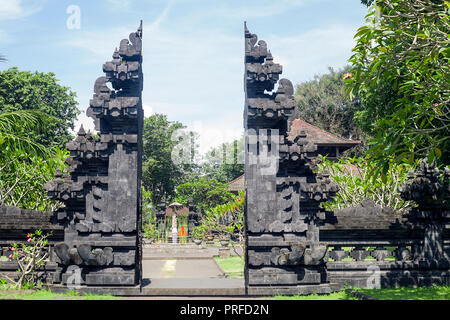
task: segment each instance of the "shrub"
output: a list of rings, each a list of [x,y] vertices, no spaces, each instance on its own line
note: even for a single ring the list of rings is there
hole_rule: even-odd
[[[21,243],[21,244],[14,243],[10,249],[12,253],[8,257],[13,261],[17,261],[19,268],[17,271],[20,273],[19,280],[15,284],[15,288],[23,289],[22,288],[36,285],[39,279],[38,278],[37,270],[43,266],[44,266],[49,256],[48,245],[48,238],[52,233],[43,234],[41,230],[37,230],[33,233],[27,234],[27,242],[32,244]],[[11,278],[10,281],[14,282]]]
[[[359,204],[364,200],[368,198],[372,200],[383,208],[392,208],[396,214],[402,214],[416,205],[410,201],[405,201],[400,197],[400,193],[397,188],[406,182],[408,173],[413,167],[408,164],[398,164],[391,167],[386,176],[386,180],[384,183],[381,176],[372,177],[371,173],[375,164],[363,158],[342,158],[335,162],[328,160],[324,157],[320,156],[319,168],[318,171],[323,173],[326,169],[330,174],[330,178],[339,186],[339,191],[334,199],[323,204],[323,207],[328,210],[341,209]]]

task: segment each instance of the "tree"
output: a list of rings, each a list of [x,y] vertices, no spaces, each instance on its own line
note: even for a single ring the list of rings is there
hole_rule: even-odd
[[[229,191],[227,189],[227,185],[216,180],[205,177],[199,177],[192,181],[178,185],[176,189],[176,201],[186,206],[188,205],[191,199],[195,206],[203,212],[205,212],[215,207],[226,203],[234,199],[234,195]]]
[[[54,118],[42,112],[35,110],[24,110],[8,112],[0,112],[0,158],[7,157],[10,152],[21,151],[33,155],[47,155],[50,153],[48,148],[38,142],[35,141],[34,137],[43,133],[44,135],[49,129],[49,125]]]
[[[31,210],[46,210],[53,211],[62,206],[59,201],[52,201],[48,198],[46,190],[44,188],[44,184],[53,178],[57,169],[63,171],[66,166],[65,160],[69,155],[67,150],[55,147],[47,156],[41,156],[31,153],[24,152],[20,150],[13,150],[1,149],[0,156],[0,204],[4,204],[10,206],[15,206]]]
[[[154,114],[144,120],[143,137],[143,184],[146,190],[151,191],[152,204],[158,204],[163,197],[170,198],[175,195],[175,187],[180,184],[186,175],[193,170],[194,165],[189,163],[181,164],[174,163],[172,159],[172,154],[178,142],[172,139],[176,131],[184,128],[183,124],[176,122],[172,122],[168,121],[167,116],[162,114]]]
[[[64,147],[66,143],[73,139],[68,129],[74,129],[74,120],[80,111],[76,108],[77,104],[75,98],[76,94],[67,87],[61,86],[53,73],[42,73],[36,72],[20,71],[16,68],[11,68],[0,73],[0,113],[9,113],[22,110],[36,110],[54,117],[52,122],[46,124],[47,128],[46,132],[31,138],[36,142],[50,148],[55,146]]]
[[[320,128],[347,139],[360,139],[361,135],[361,131],[355,124],[353,119],[355,111],[359,110],[360,104],[358,98],[351,99],[345,95],[345,84],[344,79],[349,76],[351,66],[346,66],[336,72],[333,68],[329,67],[329,73],[320,76],[316,75],[313,80],[301,83],[296,87],[296,91],[294,95],[302,119]]]
[[[25,209],[44,210],[54,210],[61,206],[59,202],[49,200],[43,186],[48,181],[53,178],[57,168],[63,170],[66,165],[64,160],[68,155],[67,150],[58,148],[50,149],[33,140],[33,135],[38,135],[45,132],[48,128],[48,124],[53,118],[44,113],[34,110],[21,110],[12,112],[0,113],[0,203],[12,206],[18,206]]]
[[[224,143],[220,146],[209,151],[206,155],[206,160],[201,167],[201,172],[210,178],[218,181],[224,183],[230,182],[240,176],[244,173],[244,155],[243,157],[244,149],[244,137],[242,136],[239,140],[235,140],[230,143]]]
[[[378,163],[376,171],[381,171],[384,177],[392,164],[398,164],[406,161],[412,165],[417,158],[428,157],[429,161],[436,159],[441,166],[450,163],[450,109],[449,36],[450,20],[449,16],[450,2],[435,0],[376,0],[370,8],[367,17],[367,25],[360,28],[355,36],[357,44],[353,50],[354,54],[349,61],[353,64],[352,77],[347,80],[350,96],[358,95],[361,100],[362,110],[356,113],[355,119],[364,131],[375,136],[369,151],[370,157]]]
[[[367,6],[368,7],[375,1],[373,0],[361,0],[361,3]]]

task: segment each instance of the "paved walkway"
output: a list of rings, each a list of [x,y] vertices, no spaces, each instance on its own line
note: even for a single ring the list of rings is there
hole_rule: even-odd
[[[191,296],[195,297],[204,296],[244,296],[244,279],[227,278],[225,274],[214,260],[214,256],[218,254],[218,248],[211,249],[199,247],[195,245],[175,245],[171,244],[144,248],[142,265],[144,282],[143,293],[146,296]]]
[[[199,259],[191,258],[193,259],[162,260],[157,259],[143,260],[143,278],[156,279],[179,278],[224,278],[225,275],[213,258]]]

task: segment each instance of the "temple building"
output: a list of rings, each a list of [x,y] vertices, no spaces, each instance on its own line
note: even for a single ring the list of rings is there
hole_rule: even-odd
[[[307,136],[309,141],[317,145],[317,154],[324,155],[328,155],[327,159],[331,160],[335,160],[345,151],[355,146],[359,145],[362,141],[345,139],[312,125],[301,119],[296,119],[292,121],[290,130],[288,134],[288,140],[294,141],[294,139],[300,135],[303,130]]]

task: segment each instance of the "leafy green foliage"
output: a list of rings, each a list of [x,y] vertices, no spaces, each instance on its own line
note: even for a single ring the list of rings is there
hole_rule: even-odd
[[[44,132],[47,132],[49,124],[54,118],[38,110],[23,110],[8,112],[0,112],[0,157],[3,157],[13,150],[21,151],[43,156],[49,156],[49,149],[40,143],[35,141],[34,137]]]
[[[176,201],[186,206],[189,204],[189,200],[191,199],[196,208],[204,212],[217,206],[228,202],[234,199],[234,195],[229,191],[227,189],[227,185],[216,180],[203,177],[199,177],[193,181],[180,184],[176,189]]]
[[[25,209],[44,210],[54,210],[62,205],[58,202],[49,200],[43,186],[48,181],[52,179],[57,168],[62,170],[66,167],[65,158],[69,156],[67,150],[56,147],[49,148],[39,142],[37,137],[46,135],[51,129],[51,123],[54,123],[56,118],[38,110],[2,111],[0,106],[0,203],[12,206],[18,206]]]
[[[322,161],[318,164],[319,172],[328,171],[332,180],[339,186],[339,191],[334,199],[325,203],[324,208],[328,210],[342,209],[353,206],[359,205],[363,200],[370,199],[383,208],[389,208],[394,210],[395,214],[400,214],[404,213],[416,205],[410,201],[405,201],[401,199],[398,187],[406,182],[408,173],[412,166],[407,164],[401,164],[392,166],[383,180],[381,176],[374,177],[370,174],[373,172],[374,163],[362,158],[342,158],[335,162],[328,160],[324,157],[320,157]]]
[[[202,216],[201,223],[207,229],[206,234],[209,235],[217,234],[224,238],[233,236],[237,234],[239,238],[240,243],[244,244],[244,208],[245,200],[243,191],[241,191],[238,196],[236,196],[229,202],[215,207],[208,211]]]
[[[369,7],[375,0],[361,0],[361,3]]]
[[[407,161],[412,165],[417,158],[428,157],[430,162],[436,158],[441,165],[450,164],[450,114],[449,37],[448,33],[450,21],[449,14],[450,2],[434,0],[426,1],[404,0],[375,0],[366,18],[368,23],[359,29],[355,36],[357,44],[353,50],[354,54],[351,58],[353,76],[348,81],[350,95],[359,95],[363,109],[355,114],[355,120],[365,132],[376,137],[371,141],[370,156],[378,164],[373,175],[381,171],[386,175],[392,163],[397,164]]]
[[[208,226],[201,224],[199,225],[194,227],[193,231],[192,231],[191,235],[193,239],[204,240],[206,236],[210,234],[209,231]]]
[[[17,206],[25,209],[36,210],[48,210],[53,211],[60,207],[61,203],[49,199],[46,192],[43,187],[46,182],[54,178],[54,175],[58,167],[62,172],[66,166],[65,160],[69,155],[67,150],[55,147],[52,153],[46,158],[34,154],[26,153],[20,150],[12,150],[8,148],[0,150],[0,202],[10,206]]]
[[[189,164],[176,165],[172,160],[172,153],[178,141],[173,141],[172,137],[175,131],[184,127],[181,123],[168,121],[167,116],[162,114],[154,114],[144,120],[143,137],[143,184],[146,189],[152,193],[151,197],[153,204],[158,204],[163,197],[170,198],[174,196],[175,192],[175,187],[182,182],[185,176],[191,171],[193,166]]]
[[[244,166],[243,162],[244,156],[244,137],[242,136],[239,140],[235,140],[230,143],[223,143],[220,147],[214,148],[206,154],[206,161],[201,166],[202,173],[211,178],[223,183],[229,182],[244,174]]]
[[[362,132],[356,125],[353,120],[354,114],[360,107],[358,98],[351,99],[345,95],[345,85],[344,78],[349,77],[350,66],[347,66],[342,69],[337,71],[333,70],[333,68],[329,68],[329,73],[320,76],[316,75],[313,80],[301,83],[296,87],[296,91],[294,95],[302,119],[320,128],[344,138],[357,140],[361,138]]]
[[[154,215],[155,210],[153,206],[151,196],[152,192],[147,190],[142,186],[142,199],[143,203],[142,208],[142,213],[143,235],[145,238],[158,239],[158,231],[156,228],[156,218],[155,213]]]
[[[79,112],[76,106],[75,93],[71,91],[68,87],[61,86],[53,73],[41,73],[37,72],[33,73],[26,71],[19,71],[16,67],[0,72],[0,113],[4,113],[9,114],[14,111],[25,110],[36,110],[53,117],[52,121],[46,123],[46,130],[37,135],[34,130],[28,137],[28,138],[47,147],[64,147],[66,143],[73,139],[69,131],[69,128],[73,129],[74,125],[74,121]]]

